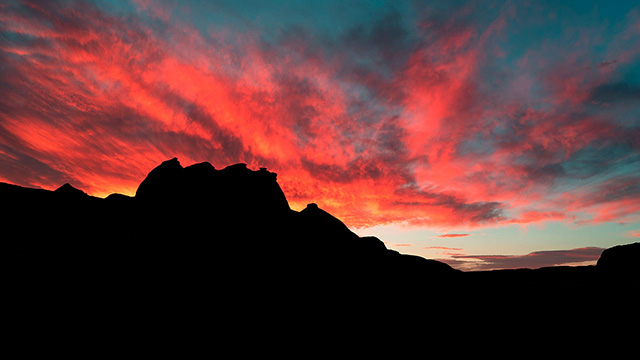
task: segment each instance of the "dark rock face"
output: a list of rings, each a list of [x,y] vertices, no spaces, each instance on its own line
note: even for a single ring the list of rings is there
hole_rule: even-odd
[[[264,168],[257,171],[249,170],[245,164],[232,165],[221,170],[217,170],[209,163],[199,163],[183,168],[176,157],[164,162],[149,173],[139,186],[135,198],[139,199],[141,203],[170,203],[174,205],[182,204],[192,206],[200,204],[210,211],[218,213],[239,212],[265,212],[274,211],[282,214],[290,209],[286,199],[276,180],[276,174],[269,172]]]
[[[183,186],[182,175],[183,169],[177,158],[173,158],[162,163],[157,167],[153,169],[141,183],[137,189],[135,197],[141,199],[165,198],[174,194]]]
[[[622,275],[623,274],[633,274],[636,276],[640,276],[640,267],[638,264],[640,257],[640,243],[632,243],[634,244],[621,245],[615,246],[604,250],[596,265],[599,271],[606,273]]]

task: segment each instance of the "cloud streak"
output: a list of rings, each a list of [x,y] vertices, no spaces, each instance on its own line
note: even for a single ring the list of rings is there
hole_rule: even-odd
[[[544,267],[570,265],[595,265],[601,254],[604,249],[597,247],[587,247],[568,250],[536,251],[525,255],[479,255],[457,254],[453,253],[449,254],[450,259],[440,259],[454,267],[468,271],[481,271],[507,269],[522,268],[527,268],[534,269]]]
[[[457,251],[461,251],[464,249],[458,248],[454,248],[438,246],[432,246],[428,247],[424,247],[424,249],[442,250]]]
[[[437,235],[438,238],[449,238],[466,237],[472,235],[470,234],[453,233],[449,233],[447,234]]]
[[[563,8],[508,3],[482,10],[473,2],[435,7],[407,3],[383,2],[378,8],[365,11],[350,2],[328,2],[323,11],[300,4],[250,8],[240,2],[222,2],[216,7],[187,1],[183,3],[137,1],[114,4],[74,1],[55,3],[34,1],[3,3],[0,15],[0,181],[52,189],[67,181],[93,195],[105,196],[113,192],[133,194],[137,185],[157,163],[176,156],[186,163],[209,161],[218,167],[241,161],[255,168],[263,165],[278,173],[281,186],[294,209],[314,201],[355,228],[393,223],[467,228],[560,221],[587,223],[638,221],[638,167],[640,160],[640,128],[637,102],[640,50],[631,45],[640,41],[638,9],[622,9],[620,21],[604,26],[596,14],[581,15]]]

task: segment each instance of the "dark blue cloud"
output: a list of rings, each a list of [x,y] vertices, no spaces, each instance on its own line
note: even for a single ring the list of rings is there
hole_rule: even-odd
[[[598,86],[592,89],[591,96],[591,101],[611,103],[624,102],[630,101],[639,102],[640,100],[640,85],[626,82],[618,82]]]

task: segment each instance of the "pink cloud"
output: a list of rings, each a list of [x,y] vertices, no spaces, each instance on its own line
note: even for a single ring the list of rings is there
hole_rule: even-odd
[[[461,251],[464,249],[458,248],[443,247],[439,246],[431,246],[429,247],[425,247],[422,249],[427,249],[442,250],[457,251]]]
[[[469,234],[451,233],[446,234],[439,235],[436,237],[443,238],[448,238],[465,237],[472,235],[470,234]]]

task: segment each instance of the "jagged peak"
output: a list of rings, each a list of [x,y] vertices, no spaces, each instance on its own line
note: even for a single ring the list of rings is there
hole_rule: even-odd
[[[55,193],[60,194],[74,196],[88,196],[85,192],[74,187],[70,184],[69,183],[65,183],[54,191]]]
[[[323,229],[317,229],[320,231],[335,231],[339,233],[347,234],[350,236],[357,236],[339,219],[335,217],[326,211],[322,209],[320,209],[316,203],[309,203],[300,213],[306,217],[315,219],[316,223]]]
[[[246,163],[239,163],[228,166],[221,170],[217,170],[214,166],[207,162],[197,163],[183,168],[176,157],[165,161],[151,171],[140,184],[136,192],[136,198],[151,201],[177,201],[181,202],[194,201],[202,202],[206,200],[225,203],[230,207],[246,206],[252,208],[269,208],[281,210],[286,210],[290,209],[285,197],[276,180],[276,174],[268,171],[264,168],[257,170],[252,170],[248,168]]]
[[[174,157],[174,158],[164,161],[157,167],[153,170],[160,168],[169,168],[174,169],[178,168],[181,169],[183,168],[179,161],[177,157]]]

